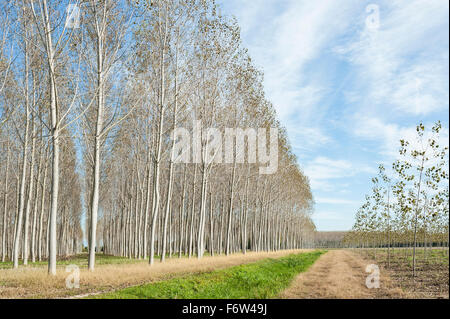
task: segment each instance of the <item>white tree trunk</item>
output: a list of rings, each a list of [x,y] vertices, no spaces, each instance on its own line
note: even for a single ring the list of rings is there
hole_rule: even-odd
[[[7,226],[8,205],[7,206],[8,198],[8,181],[9,167],[10,155],[9,140],[8,138],[7,145],[7,154],[6,167],[5,174],[4,195],[4,200],[3,219],[2,240],[2,259],[1,257],[2,262],[5,262],[6,256],[6,235],[7,229],[6,224]]]
[[[28,92],[28,77],[29,71],[28,54],[27,50],[28,48],[27,41],[25,41],[25,106],[26,110],[25,129],[23,148],[22,167],[22,173],[20,183],[19,199],[18,214],[15,233],[13,259],[13,267],[18,269],[19,261],[19,257],[20,239],[21,235],[25,202],[25,189],[27,166],[28,161],[27,157],[29,122],[30,110]]]
[[[103,58],[103,42],[104,38],[103,31],[100,30],[98,24],[96,31],[97,39],[97,97],[97,109],[96,130],[94,152],[94,158],[93,181],[91,198],[90,231],[89,256],[88,267],[89,271],[94,271],[95,267],[96,237],[98,213],[99,195],[100,172],[101,170],[100,166],[101,146],[101,136],[103,129],[104,96],[104,81]]]
[[[29,249],[29,225],[30,213],[33,195],[34,187],[34,166],[35,158],[36,138],[35,136],[36,134],[34,116],[32,118],[32,128],[31,132],[32,136],[32,147],[30,167],[29,183],[28,190],[27,202],[25,211],[24,234],[24,243],[23,247],[24,253],[24,259],[23,261],[24,265],[28,265]]]

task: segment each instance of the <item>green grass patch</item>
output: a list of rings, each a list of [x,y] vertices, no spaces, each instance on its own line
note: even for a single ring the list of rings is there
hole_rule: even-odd
[[[277,259],[267,259],[254,263],[242,265],[206,273],[191,275],[150,284],[128,288],[111,293],[93,296],[88,298],[105,299],[265,299],[275,297],[290,284],[293,279],[298,273],[306,271],[325,251],[324,250],[291,255]]]

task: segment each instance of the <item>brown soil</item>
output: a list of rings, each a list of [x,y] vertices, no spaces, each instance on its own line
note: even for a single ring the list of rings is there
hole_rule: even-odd
[[[378,251],[376,256],[371,255],[370,259],[376,259],[377,263],[387,270],[393,283],[397,286],[408,292],[413,298],[430,299],[449,299],[449,274],[448,257],[444,254],[445,252],[437,248],[433,252],[435,256],[424,258],[423,254],[417,258],[416,273],[416,278],[413,277],[412,268],[412,260],[405,260],[405,253],[410,256],[412,252],[397,248],[395,252],[391,252],[391,261],[389,266],[387,260],[387,255],[386,251]]]
[[[404,298],[408,297],[401,289],[394,286],[387,272],[380,268],[380,288],[368,289],[366,286],[366,279],[369,274],[365,272],[367,265],[374,264],[347,250],[333,250],[321,256],[317,262],[306,272],[299,275],[294,281],[289,288],[280,295],[281,298],[292,299],[368,299],[391,298]]]

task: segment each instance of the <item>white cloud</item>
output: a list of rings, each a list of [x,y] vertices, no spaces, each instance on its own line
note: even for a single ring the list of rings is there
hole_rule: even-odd
[[[391,114],[395,111],[395,116],[416,115],[424,115],[448,108],[448,1],[434,0],[413,0],[409,1],[382,1],[379,6],[381,11],[381,27],[375,31],[368,29],[362,22],[361,31],[353,40],[335,48],[335,52],[341,55],[356,67],[358,84],[354,89],[351,96],[354,102],[355,94],[369,109],[379,112],[383,110]]]
[[[394,123],[385,123],[379,118],[366,116],[358,113],[355,118],[353,130],[354,134],[362,139],[379,141],[380,149],[375,151],[379,151],[381,154],[390,158],[395,158],[398,153],[400,139],[410,140],[414,140],[415,136],[415,127],[411,127],[403,128]]]
[[[401,126],[397,124],[383,122],[380,118],[368,117],[360,114],[356,116],[355,125],[353,128],[355,135],[367,140],[378,141],[380,145],[378,151],[384,156],[386,161],[392,163],[393,159],[398,158],[400,145],[400,139],[406,140],[418,149],[422,146],[416,144],[419,142],[417,140],[416,125],[408,126]],[[438,142],[442,145],[448,145],[449,141],[449,133],[448,128],[443,128],[440,135],[440,139]],[[429,134],[434,123],[429,122],[424,123],[424,124]],[[428,137],[426,135],[425,141]]]
[[[357,0],[342,2],[331,0],[316,1],[302,0],[256,0],[252,1],[232,0],[223,0],[224,7],[238,7],[234,12],[242,28],[242,36],[256,65],[261,67],[265,73],[264,83],[268,99],[272,102],[277,111],[282,124],[286,127],[294,149],[300,150],[317,148],[329,143],[332,139],[323,124],[327,116],[328,105],[322,100],[330,90],[325,86],[322,77],[327,75],[319,72],[306,70],[305,67],[322,53],[332,40],[344,32],[351,22],[351,12],[354,8]]]
[[[362,198],[371,185],[368,176],[376,174],[377,162],[390,163],[397,154],[400,138],[415,139],[415,125],[423,119],[428,127],[439,117],[447,124],[445,119],[448,115],[448,59],[448,0],[381,0],[376,2],[380,9],[380,28],[374,32],[367,29],[365,23],[368,14],[365,10],[368,3],[355,0],[344,1],[326,0],[319,1],[301,0],[219,0],[231,13],[235,14],[242,29],[243,42],[248,49],[254,63],[264,71],[264,84],[267,98],[272,102],[277,111],[281,123],[286,127],[293,150],[300,159],[317,200],[319,212],[314,217],[320,228],[349,229],[354,212],[349,210],[352,200],[336,198],[341,195],[352,198]],[[322,211],[321,205],[337,205],[336,211]],[[367,178],[367,190],[359,177]],[[448,128],[445,132],[448,141]]]
[[[319,204],[324,204],[343,205],[357,205],[361,202],[359,201],[351,200],[347,199],[337,198],[329,198],[317,197],[319,198],[315,198],[315,202]]]
[[[336,179],[346,178],[354,176],[361,173],[376,173],[375,169],[369,166],[351,162],[346,160],[336,160],[321,156],[319,156],[307,164],[304,168],[306,175],[310,178],[311,186],[314,190],[324,190],[328,191],[333,189],[333,184],[337,187]]]
[[[333,221],[342,220],[342,214],[336,211],[320,211],[318,212],[317,212],[313,215],[315,220],[331,220]]]
[[[314,148],[328,144],[334,139],[325,133],[321,127],[303,127],[295,124],[295,122],[290,122],[292,123],[287,124],[290,140],[292,143],[294,149],[302,152],[309,151]]]

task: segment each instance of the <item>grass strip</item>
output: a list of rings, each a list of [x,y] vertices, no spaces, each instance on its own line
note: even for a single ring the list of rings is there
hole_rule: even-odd
[[[261,261],[206,273],[192,275],[120,290],[110,293],[87,297],[98,299],[266,299],[275,297],[288,286],[297,274],[305,271],[326,251],[320,250],[311,252],[291,255],[277,259],[266,259]]]

